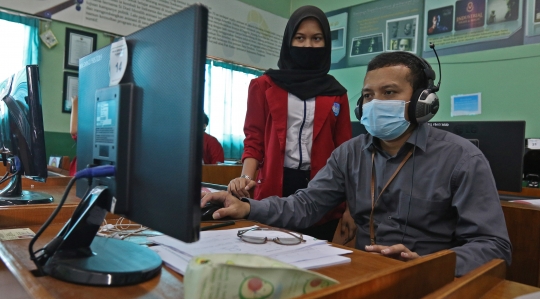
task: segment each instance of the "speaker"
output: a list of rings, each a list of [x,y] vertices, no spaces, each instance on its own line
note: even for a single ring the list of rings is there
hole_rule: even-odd
[[[436,77],[435,73],[428,63],[422,58],[408,52],[399,52],[410,56],[417,60],[422,68],[424,75],[428,87],[415,90],[410,100],[407,112],[409,121],[414,124],[419,124],[427,122],[436,114],[439,108],[439,99],[436,93],[439,89],[438,85],[434,85],[434,81]],[[363,96],[360,96],[355,109],[355,114],[358,120],[361,120],[362,114],[362,108]]]

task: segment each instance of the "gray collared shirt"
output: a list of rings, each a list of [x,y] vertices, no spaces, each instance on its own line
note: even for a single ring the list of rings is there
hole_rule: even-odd
[[[402,244],[420,255],[424,255],[445,249],[452,249],[457,255],[455,275],[460,276],[495,258],[504,259],[509,265],[511,260],[511,247],[499,198],[489,164],[482,152],[466,139],[424,124],[419,126],[396,155],[391,157],[380,148],[378,139],[368,135],[361,135],[344,143],[333,152],[326,165],[305,188],[286,198],[271,197],[260,201],[250,200],[251,208],[249,219],[275,226],[291,229],[308,228],[334,207],[346,199],[357,226],[356,248],[361,249],[370,244],[369,235],[369,217],[371,210],[371,197],[370,192],[372,151],[375,151],[375,199],[411,147],[415,147],[414,154],[406,163],[382,195],[375,206],[374,217],[377,244],[384,245]]]

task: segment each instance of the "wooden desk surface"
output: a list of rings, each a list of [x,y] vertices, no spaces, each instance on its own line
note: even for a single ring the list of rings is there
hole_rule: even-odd
[[[57,206],[71,177],[56,177],[54,178],[49,178],[46,183],[41,183],[23,178],[23,190],[44,192],[53,196],[54,201],[50,204],[19,205],[15,206],[0,206],[0,228],[19,227],[31,225],[41,225],[50,216],[52,212]],[[69,218],[80,201],[75,194],[75,184],[69,194],[63,208],[57,216],[54,222],[60,222],[65,223]]]
[[[242,165],[230,165],[220,164],[218,165],[203,165],[202,170],[202,182],[224,185],[228,185],[231,180],[240,176],[242,171]]]
[[[60,281],[50,277],[35,277],[29,272],[36,267],[30,260],[27,248],[30,240],[13,240],[0,242],[0,257],[4,262],[13,275],[32,298],[69,298],[76,297],[81,299],[90,298],[180,298],[183,293],[183,277],[166,267],[162,268],[161,275],[151,280],[137,285],[118,287],[95,287],[78,285]],[[403,262],[355,250],[352,254],[348,255],[352,260],[350,264],[322,268],[316,271],[334,278],[343,283],[354,283],[359,277],[366,276],[404,264]],[[55,223],[50,226],[36,243],[34,248],[41,248],[56,234],[63,224]],[[239,222],[238,228],[253,224],[248,222]],[[35,232],[40,226],[27,226]],[[0,268],[0,277],[7,271]]]
[[[535,188],[523,187],[521,192],[520,192],[498,191],[499,194],[515,196],[522,196],[529,197],[540,198],[540,188]]]
[[[355,298],[366,298],[381,292],[391,292],[398,293],[408,289],[403,287],[391,287],[396,284],[407,285],[411,291],[401,298],[414,298],[418,297],[414,291],[425,293],[427,289],[433,291],[451,281],[453,277],[453,268],[455,264],[455,254],[449,251],[438,253],[422,259],[407,263],[360,251],[354,249],[352,254],[348,255],[352,259],[351,263],[318,269],[317,272],[337,279],[341,284],[323,290],[305,295],[301,298],[345,298],[341,295],[353,294]],[[24,291],[23,295],[35,298],[96,298],[182,298],[183,291],[182,276],[163,266],[160,276],[137,285],[119,287],[95,287],[79,285],[63,282],[47,276],[43,277],[35,277],[31,272],[35,267],[29,259],[27,248],[30,240],[14,240],[0,242],[0,257],[7,268],[0,268],[0,277],[8,275],[8,270],[19,283]],[[54,223],[35,244],[35,248],[40,248],[50,240],[62,226],[62,223]],[[432,272],[445,273],[445,275],[431,275],[427,278],[422,277],[421,273],[429,272],[430,268]],[[244,227],[254,224],[247,221],[239,221],[235,227]],[[33,230],[37,230],[40,226],[28,226]]]
[[[4,261],[0,265],[0,287],[11,283],[10,290],[24,298],[145,298],[182,298],[183,291],[182,276],[164,266],[159,276],[147,282],[132,286],[118,287],[94,287],[71,284],[48,277],[34,277],[29,271],[36,268],[29,259],[27,247],[29,240],[0,241],[0,258]],[[350,256],[352,260],[350,264],[327,267],[316,271],[341,281],[334,289],[325,289],[327,293],[319,292],[306,295],[302,298],[339,298],[334,294],[357,297],[371,297],[375,294],[384,295],[376,292],[384,289],[405,294],[403,297],[413,298],[414,284],[422,282],[422,287],[432,287],[447,279],[438,277],[448,260],[448,253],[444,252],[432,255],[430,262],[437,262],[437,266],[432,270],[434,264],[410,262],[406,263],[355,250]],[[49,193],[55,197],[55,203],[51,204],[22,206],[0,207],[0,228],[17,227],[29,227],[36,232],[42,223],[48,218],[63,193],[66,182],[53,181],[45,185],[35,185],[37,190]],[[54,236],[71,215],[79,200],[72,189],[66,205],[50,227],[34,247],[39,249]],[[503,280],[487,292],[495,298],[505,298],[512,294],[524,294],[535,290],[523,285]],[[529,211],[540,212],[540,209],[519,204],[503,203],[503,210],[512,207],[511,211]],[[397,288],[393,287],[397,282],[401,283],[411,277],[415,279],[408,281],[409,287]],[[436,279],[434,283],[429,283],[429,279]],[[443,263],[439,257],[447,258]],[[114,218],[114,214],[107,217]],[[419,266],[412,270],[412,266]],[[13,284],[18,281],[19,285]]]

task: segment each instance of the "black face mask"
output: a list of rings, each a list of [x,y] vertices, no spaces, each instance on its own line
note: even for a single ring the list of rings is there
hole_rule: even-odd
[[[290,46],[290,54],[297,66],[297,69],[312,70],[319,69],[325,57],[325,52],[327,50],[323,47],[298,47]]]

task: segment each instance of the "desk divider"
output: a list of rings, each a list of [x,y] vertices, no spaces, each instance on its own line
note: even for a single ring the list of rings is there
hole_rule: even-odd
[[[423,299],[446,298],[466,299],[469,298],[473,299],[476,298],[480,298],[487,292],[505,279],[506,268],[506,264],[503,260],[495,259],[481,266],[442,288],[427,296]]]
[[[377,272],[355,282],[337,284],[312,293],[307,294],[298,298],[306,299],[321,298],[400,298],[404,299],[413,298],[419,298],[433,292],[454,280],[456,257],[455,252],[448,250],[444,250],[415,260],[405,262],[401,265],[393,268]]]

